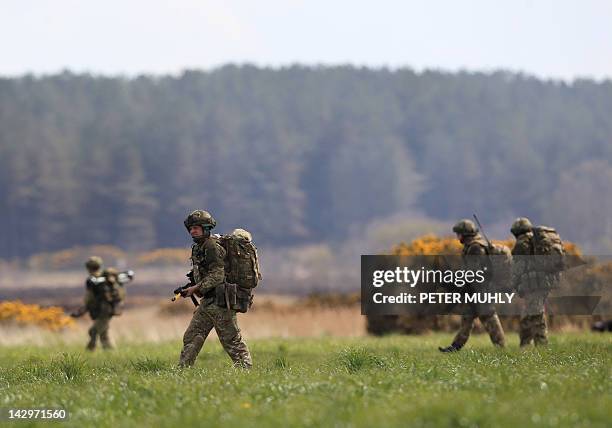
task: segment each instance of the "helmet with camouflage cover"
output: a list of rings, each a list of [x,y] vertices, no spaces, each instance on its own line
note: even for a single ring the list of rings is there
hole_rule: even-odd
[[[98,270],[102,267],[103,263],[103,259],[97,256],[91,256],[93,257],[89,257],[85,264],[85,267],[90,271],[94,271]]]
[[[511,233],[515,236],[519,236],[525,233],[532,231],[533,226],[529,219],[525,217],[518,217],[512,224],[511,229]]]
[[[453,232],[460,235],[465,236],[469,236],[478,234],[478,229],[475,224],[471,220],[467,219],[462,219],[453,226]]]
[[[209,212],[202,210],[195,210],[188,215],[184,222],[185,227],[189,231],[190,227],[200,225],[203,229],[208,230],[213,229],[216,225],[216,221]]]

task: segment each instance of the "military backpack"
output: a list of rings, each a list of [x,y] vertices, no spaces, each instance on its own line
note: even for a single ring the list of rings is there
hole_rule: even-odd
[[[493,270],[490,287],[491,291],[508,291],[512,289],[511,283],[512,273],[512,255],[510,249],[504,245],[492,243],[485,248],[487,253],[490,257],[492,270]]]
[[[532,242],[534,256],[547,256],[545,257],[538,257],[537,264],[539,267],[539,271],[555,274],[564,269],[564,261],[565,251],[563,242],[555,229],[547,226],[539,226],[533,228],[533,237]]]
[[[222,247],[226,250],[225,267],[226,281],[228,285],[224,287],[223,293],[217,292],[217,304],[228,307],[239,312],[246,312],[253,303],[252,289],[256,287],[262,278],[259,267],[257,249],[252,240],[252,235],[247,231],[243,229],[236,229],[230,234],[222,235],[218,235],[217,238]]]

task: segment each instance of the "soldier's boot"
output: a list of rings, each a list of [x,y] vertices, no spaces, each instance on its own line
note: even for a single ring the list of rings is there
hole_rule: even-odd
[[[90,339],[86,346],[86,350],[90,351],[94,351],[96,347],[97,337],[97,332],[95,328],[91,327],[88,331],[88,332]]]
[[[446,347],[440,347],[438,348],[440,352],[445,353],[456,352],[460,350],[463,346],[462,344],[458,344],[453,342],[450,346]]]
[[[467,342],[470,336],[471,332],[473,328],[474,321],[477,316],[471,314],[467,314],[462,316],[459,330],[456,335],[451,345],[447,347],[439,347],[439,351],[444,353],[453,352],[459,351]]]
[[[533,334],[534,342],[536,346],[544,346],[548,345],[547,330],[546,320],[544,314],[534,315],[533,324]]]
[[[249,359],[245,359],[233,362],[233,366],[236,368],[239,368],[249,370],[252,368],[252,362],[249,355]]]
[[[480,318],[481,322],[488,333],[490,337],[491,342],[495,345],[502,348],[505,347],[505,336],[504,331],[498,316],[495,312],[491,315],[481,315]]]
[[[185,342],[179,358],[179,367],[192,367],[203,345],[205,340],[203,336],[199,335],[195,335],[189,342]]]

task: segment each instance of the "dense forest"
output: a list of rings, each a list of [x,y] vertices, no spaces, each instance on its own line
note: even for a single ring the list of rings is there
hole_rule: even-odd
[[[182,222],[188,211],[200,207],[212,212],[223,232],[242,225],[253,232],[261,244],[276,246],[339,240],[360,234],[372,222],[400,214],[452,221],[476,211],[495,221],[508,223],[521,214],[558,227],[563,236],[596,251],[612,250],[612,82],[577,80],[570,84],[504,72],[490,74],[332,67],[290,67],[272,70],[248,66],[226,66],[210,72],[188,71],[177,77],[104,77],[66,73],[50,76],[0,79],[0,257],[9,258],[84,244],[112,244],[130,250],[187,244]]]

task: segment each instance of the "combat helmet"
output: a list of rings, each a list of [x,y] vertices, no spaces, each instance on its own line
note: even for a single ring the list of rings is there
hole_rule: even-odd
[[[102,267],[103,263],[103,259],[97,256],[93,256],[88,258],[85,264],[85,267],[90,271],[96,271],[98,270]]]
[[[471,220],[467,219],[462,219],[455,224],[452,229],[454,233],[464,236],[472,236],[478,234],[478,229],[475,224]]]
[[[202,210],[195,210],[188,215],[184,222],[185,227],[189,231],[190,227],[198,225],[204,229],[209,230],[213,229],[216,225],[216,221],[209,212]]]
[[[513,222],[510,230],[512,234],[516,237],[526,233],[532,231],[533,226],[529,219],[525,217],[519,217]]]

